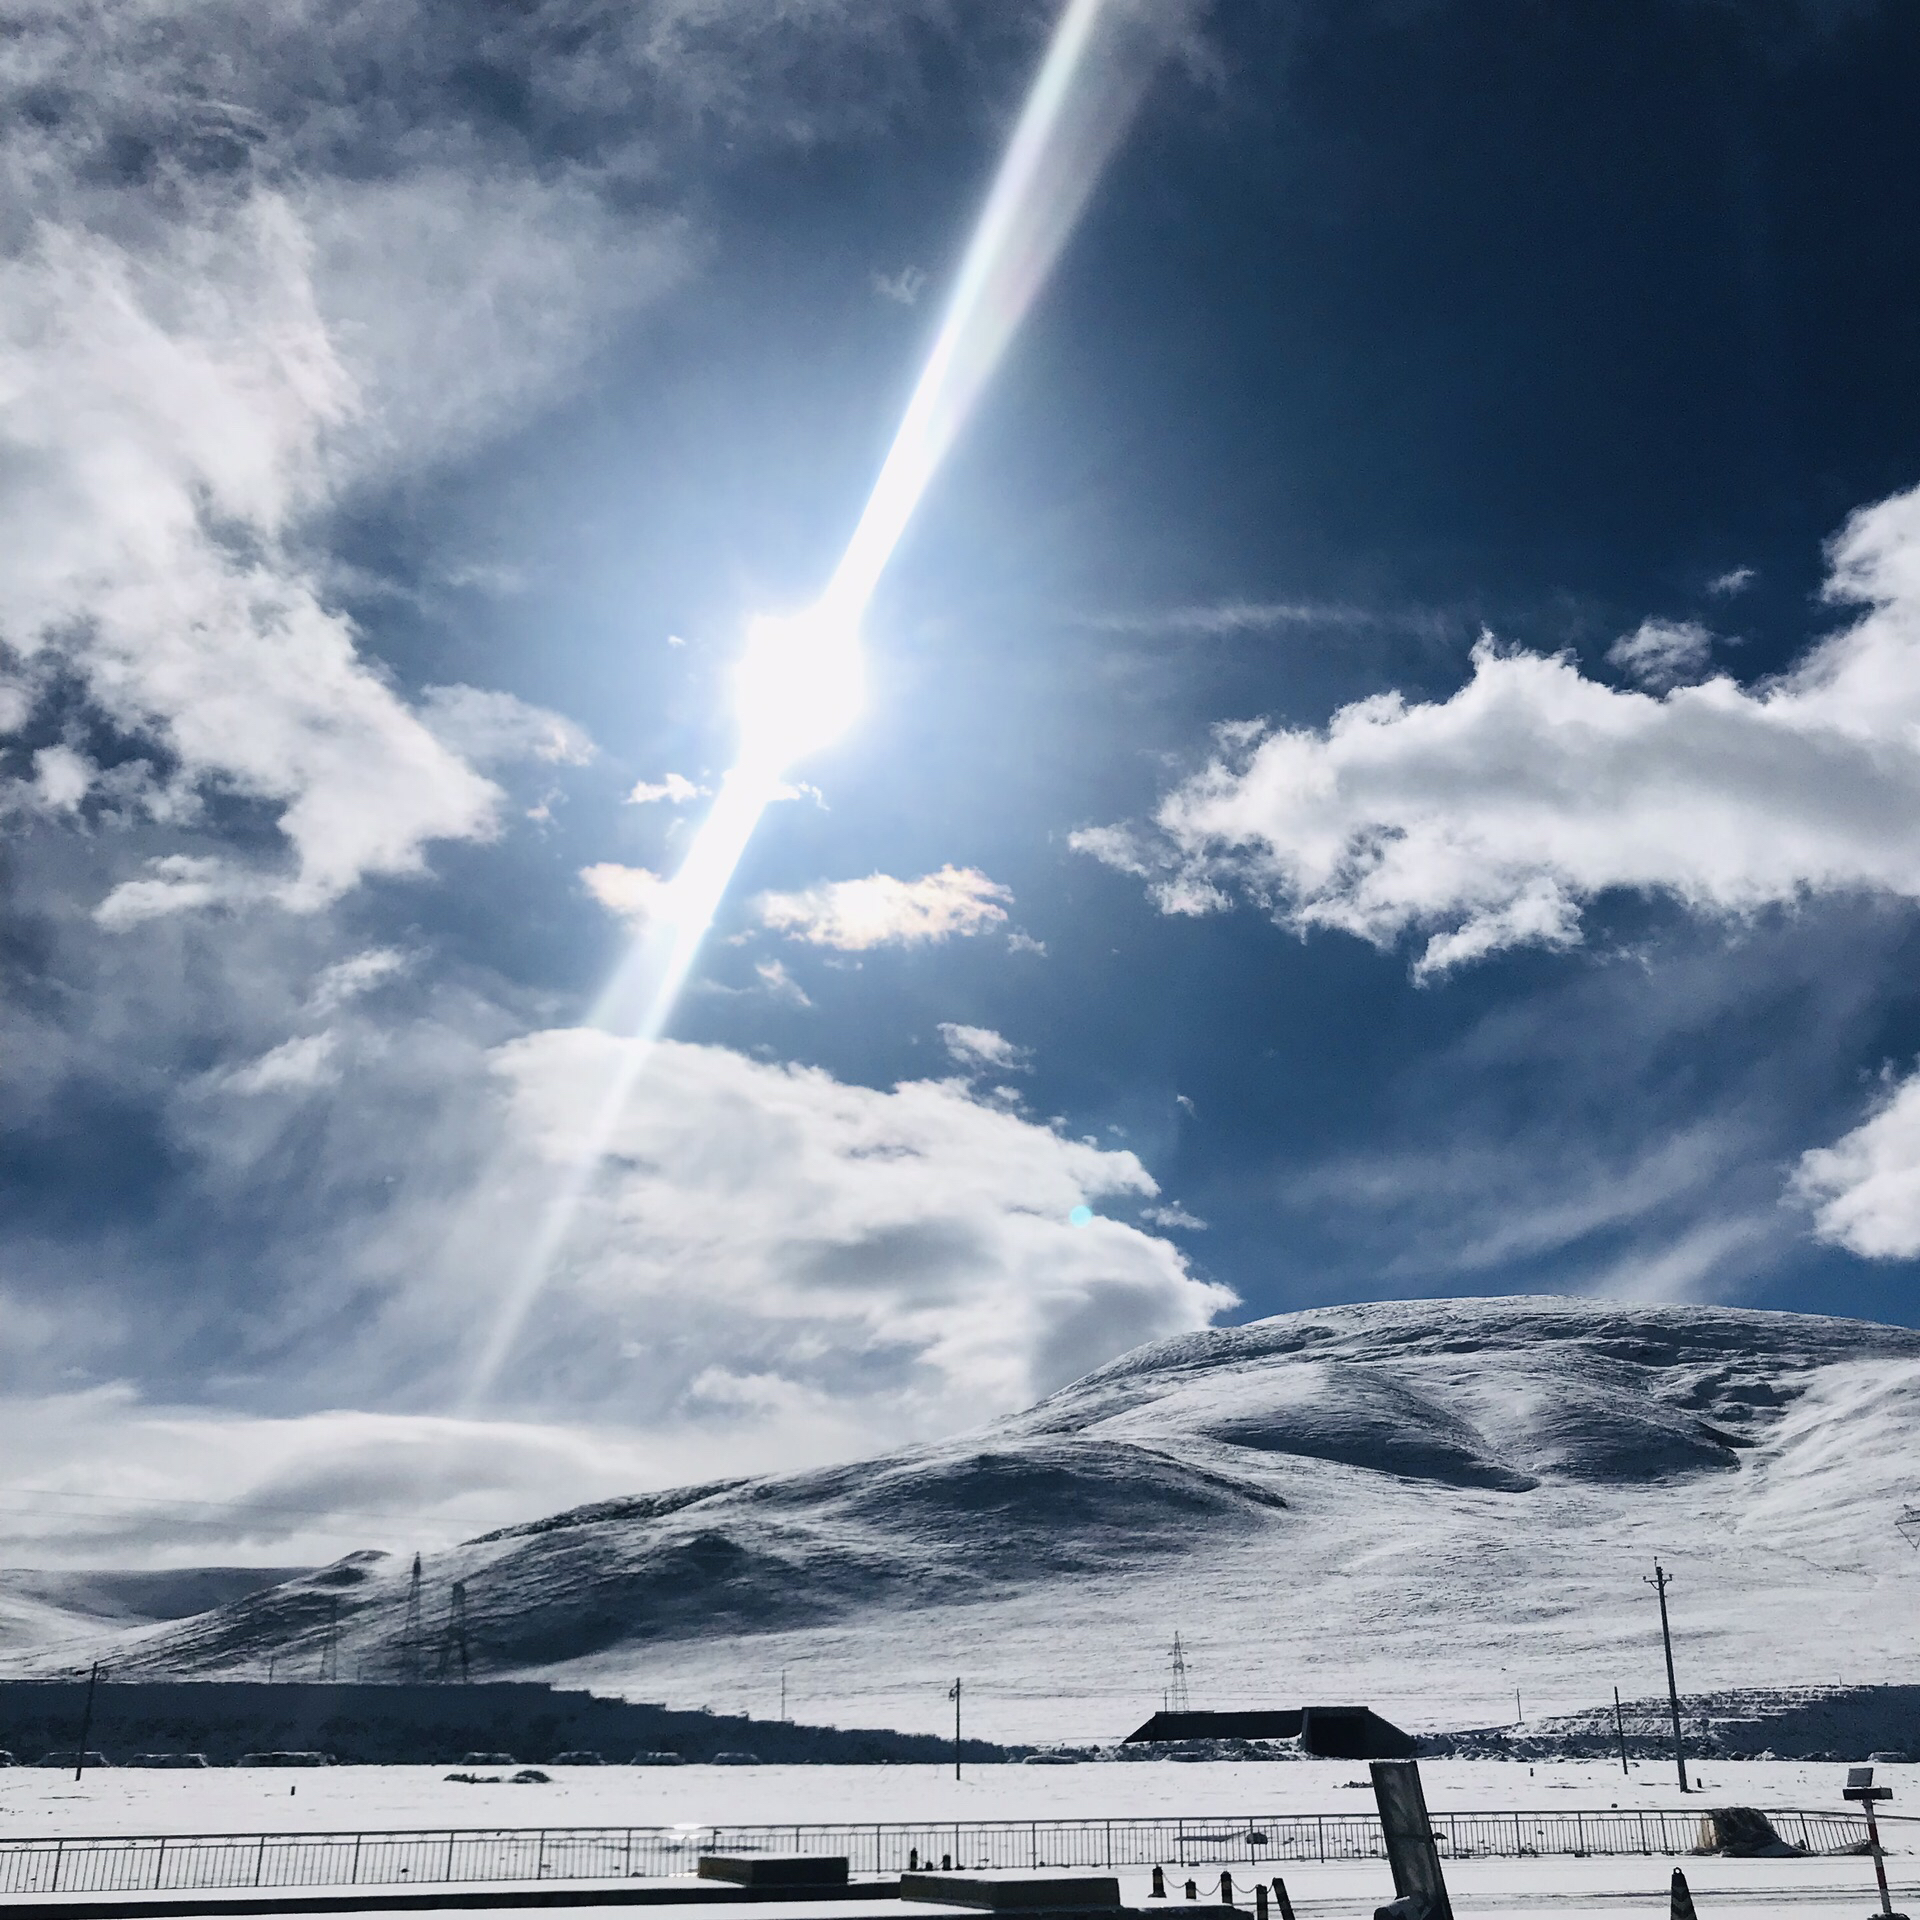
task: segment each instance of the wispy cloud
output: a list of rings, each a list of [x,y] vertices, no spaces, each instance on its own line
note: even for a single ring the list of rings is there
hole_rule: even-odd
[[[928,284],[928,276],[924,270],[914,265],[907,265],[890,275],[875,271],[870,278],[873,290],[879,297],[903,306],[913,307]]]
[[[944,1048],[955,1063],[970,1070],[981,1069],[1008,1071],[1025,1070],[1030,1058],[1030,1050],[1012,1043],[995,1030],[943,1021],[937,1028]]]
[[[1699,622],[1675,622],[1649,619],[1611,645],[1605,659],[1644,686],[1657,691],[1700,678],[1710,665],[1714,635]]]

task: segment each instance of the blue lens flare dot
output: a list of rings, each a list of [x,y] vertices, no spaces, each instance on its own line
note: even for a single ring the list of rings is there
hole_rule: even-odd
[[[1068,1216],[1071,1226],[1082,1227],[1089,1225],[1094,1217],[1092,1210],[1082,1203],[1074,1207]]]

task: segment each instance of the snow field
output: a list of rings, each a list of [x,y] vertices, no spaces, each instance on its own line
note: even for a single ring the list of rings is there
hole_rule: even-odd
[[[224,1768],[181,1772],[116,1769],[89,1773],[76,1785],[69,1771],[38,1767],[0,1768],[0,1839],[172,1834],[465,1828],[805,1824],[1181,1817],[1229,1821],[1288,1813],[1372,1813],[1375,1805],[1363,1762],[1313,1761],[1282,1765],[1242,1762],[967,1766],[957,1783],[949,1766],[549,1767],[551,1785],[472,1785],[448,1782],[446,1767],[373,1766],[302,1770]],[[1707,1763],[1691,1773],[1699,1789],[1683,1803],[1670,1764],[1638,1763],[1625,1779],[1616,1762],[1432,1760],[1420,1767],[1429,1805],[1436,1811],[1709,1807],[1730,1805],[1843,1811],[1844,1765],[1795,1761]],[[1895,1791],[1889,1814],[1920,1816],[1920,1766],[1881,1766],[1876,1777]],[[1920,1832],[1895,1819],[1887,1831],[1890,1852],[1920,1851]]]

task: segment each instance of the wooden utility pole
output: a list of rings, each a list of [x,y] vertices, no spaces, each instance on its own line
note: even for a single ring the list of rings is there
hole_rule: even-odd
[[[961,1779],[961,1716],[962,1682],[957,1676],[947,1696],[953,1701],[955,1709],[954,1724],[954,1776],[957,1781]]]
[[[1620,1760],[1624,1774],[1630,1773],[1624,1731],[1624,1726],[1618,1685],[1613,1688],[1614,1696],[1614,1715]]]
[[[1645,1583],[1655,1588],[1658,1597],[1670,1701],[1672,1737],[1680,1790],[1683,1794],[1690,1791],[1686,1770],[1681,1718],[1671,1640],[1670,1626],[1666,1595],[1671,1579],[1656,1560],[1654,1577],[1646,1578]]]

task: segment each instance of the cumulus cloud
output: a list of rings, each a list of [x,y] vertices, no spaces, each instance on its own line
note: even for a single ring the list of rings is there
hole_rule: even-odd
[[[970,1070],[981,1069],[1008,1071],[1025,1069],[1031,1050],[1012,1043],[992,1029],[942,1021],[937,1029],[946,1050],[955,1063]]]
[[[635,927],[645,924],[658,910],[669,883],[660,875],[648,869],[628,866],[612,862],[601,862],[582,869],[581,879],[594,899],[604,908]]]
[[[1801,1157],[1790,1191],[1813,1209],[1816,1237],[1871,1259],[1908,1259],[1920,1254],[1920,1075],[1913,1075],[1896,1085],[1866,1120],[1830,1147],[1810,1150]]]
[[[1606,655],[1607,661],[1646,687],[1660,690],[1701,677],[1710,665],[1713,636],[1701,623],[1648,619],[1632,632],[1616,641]]]
[[[1743,592],[1756,578],[1755,570],[1748,566],[1738,566],[1717,576],[1708,583],[1708,592],[1716,596],[1731,597]]]
[[[679,773],[669,771],[659,783],[637,782],[626,796],[628,804],[646,805],[666,802],[676,806],[684,805],[701,796],[704,790]]]
[[[584,766],[597,751],[587,731],[562,715],[525,702],[508,693],[458,685],[425,688],[420,705],[421,716],[430,731],[445,744],[478,765],[494,765],[526,760]]]
[[[1111,1195],[1155,1196],[1155,1184],[1135,1155],[1076,1142],[969,1093],[960,1081],[906,1082],[885,1092],[842,1082],[815,1068],[764,1064],[723,1048],[660,1042],[619,1121],[572,1240],[565,1286],[575,1308],[626,1321],[643,1340],[709,1352],[733,1371],[770,1374],[868,1405],[875,1433],[937,1430],[1024,1402],[1146,1337],[1206,1323],[1232,1296],[1192,1276],[1170,1243],[1110,1219],[1075,1231],[1072,1210]],[[628,1044],[601,1032],[560,1029],[508,1043],[492,1057],[512,1096],[511,1129],[553,1166],[569,1166]]]
[[[1339,928],[1385,948],[1411,932],[1427,936],[1414,970],[1422,977],[1514,946],[1576,944],[1587,904],[1612,888],[1665,896],[1702,915],[1741,915],[1824,891],[1920,898],[1920,490],[1856,512],[1830,547],[1829,600],[1867,609],[1776,679],[1746,688],[1723,676],[1656,694],[1612,688],[1583,676],[1574,661],[1479,643],[1468,683],[1446,701],[1412,702],[1391,692],[1342,708],[1325,728],[1225,732],[1210,765],[1166,796],[1149,831],[1097,827],[1075,835],[1073,845],[1122,870],[1146,877],[1164,912],[1212,911],[1244,892],[1293,929]]]
[[[890,945],[921,945],[974,935],[1005,923],[1013,893],[975,869],[948,866],[916,880],[903,880],[877,872],[863,879],[823,884],[800,892],[762,894],[754,904],[762,925],[808,944],[844,951],[859,951]]]

